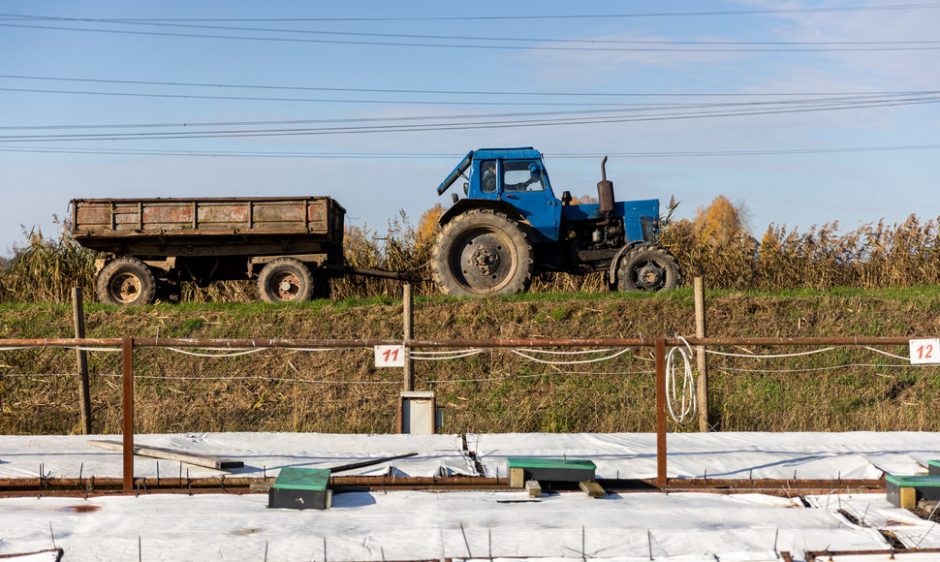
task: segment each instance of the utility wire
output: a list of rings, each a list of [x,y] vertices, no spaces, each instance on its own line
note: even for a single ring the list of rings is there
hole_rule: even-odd
[[[743,9],[727,10],[701,11],[647,12],[614,13],[602,14],[556,14],[495,15],[455,16],[422,16],[316,17],[262,18],[131,18],[109,19],[102,21],[173,22],[181,21],[218,22],[375,22],[398,21],[460,21],[505,20],[598,19],[658,18],[679,17],[700,17],[810,13],[834,13],[880,11],[896,11],[940,8],[940,3],[909,3],[862,6],[801,8]],[[27,19],[31,16],[14,16]]]
[[[194,29],[272,33],[283,33],[351,37],[376,37],[390,39],[444,40],[451,41],[493,41],[513,43],[548,43],[610,45],[659,45],[736,46],[865,46],[873,45],[890,46],[903,46],[940,44],[939,40],[885,40],[847,41],[729,41],[707,40],[585,39],[488,36],[385,33],[255,27],[243,27],[146,21],[128,19],[57,17],[0,13],[0,18],[14,18],[18,20],[64,21],[83,23],[103,23],[127,25],[139,25]]]
[[[82,141],[203,138],[228,138],[351,134],[466,130],[488,129],[638,122],[783,114],[870,108],[880,108],[939,103],[940,97],[923,97],[884,102],[877,102],[763,110],[722,111],[690,113],[666,113],[612,117],[607,116],[558,119],[523,119],[456,123],[450,122],[444,123],[389,125],[379,125],[355,127],[290,128],[286,129],[248,129],[219,131],[106,133],[96,134],[16,135],[0,136],[0,141],[36,142],[43,141],[78,140]]]
[[[448,119],[500,118],[509,117],[561,116],[622,113],[661,108],[678,109],[702,109],[747,107],[798,106],[808,104],[834,104],[846,102],[854,103],[896,100],[897,96],[855,96],[838,98],[824,97],[807,99],[762,101],[704,103],[626,104],[615,109],[570,110],[562,111],[497,113],[487,114],[430,115],[391,117],[368,117],[329,119],[291,119],[283,120],[192,122],[158,123],[79,124],[43,125],[10,125],[0,126],[0,130],[62,130],[95,129],[162,128],[176,127],[189,128],[235,126],[278,125],[382,122],[417,121]],[[940,94],[940,90],[929,93]]]
[[[666,52],[727,53],[731,52],[752,53],[813,52],[860,52],[883,51],[919,51],[940,50],[940,45],[891,45],[869,46],[831,46],[823,48],[818,46],[790,47],[779,46],[771,47],[742,46],[738,47],[668,47],[662,46],[616,47],[531,45],[501,45],[457,43],[354,40],[233,35],[113,29],[10,23],[0,23],[0,27],[129,35],[186,38],[217,39],[268,42],[326,44],[395,47],[420,47],[466,49],[503,50],[576,51],[599,52]]]
[[[145,85],[218,88],[313,91],[369,93],[396,93],[457,95],[578,97],[584,96],[597,97],[732,97],[847,96],[909,95],[940,92],[940,90],[855,91],[801,92],[757,92],[753,93],[739,92],[572,92],[469,90],[410,89],[330,87],[294,86],[257,84],[212,83],[200,82],[110,79],[32,75],[0,74],[0,78],[9,79],[138,85]]]
[[[66,147],[0,146],[0,152],[106,155],[179,156],[194,157],[294,158],[303,159],[450,159],[462,157],[464,153],[347,153],[272,151],[220,151],[141,149]],[[808,154],[854,153],[924,150],[940,150],[940,144],[924,144],[920,145],[901,145],[834,147],[744,150],[612,152],[596,153],[543,153],[546,157],[554,159],[592,159],[608,156],[614,158],[667,158],[749,156],[778,156]]]

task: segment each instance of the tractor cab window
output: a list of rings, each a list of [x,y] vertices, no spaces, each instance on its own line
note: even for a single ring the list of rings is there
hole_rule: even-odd
[[[543,191],[545,187],[542,180],[542,170],[540,164],[536,161],[503,161],[503,181],[504,191],[508,192],[517,191]]]
[[[497,164],[496,160],[483,160],[480,164],[481,176],[480,181],[481,191],[484,193],[495,193],[497,190]]]

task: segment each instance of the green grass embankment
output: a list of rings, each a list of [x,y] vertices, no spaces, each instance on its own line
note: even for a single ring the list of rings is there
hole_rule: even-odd
[[[396,369],[373,369],[371,349],[321,353],[270,351],[230,358],[198,358],[161,350],[138,350],[135,354],[138,428],[142,432],[267,430],[274,431],[381,432],[393,431],[401,373]],[[870,367],[899,362],[867,351],[842,348],[830,352],[790,359],[757,360],[710,357],[712,419],[722,430],[813,431],[866,430],[940,430],[940,368]],[[640,349],[606,362],[566,366],[535,363],[503,350],[456,361],[416,363],[417,389],[434,389],[445,412],[445,431],[652,431],[654,391],[650,350]],[[414,329],[418,338],[566,337],[637,337],[694,333],[693,298],[689,288],[662,294],[527,294],[504,299],[465,301],[440,297],[418,298]],[[401,338],[401,303],[395,299],[375,298],[285,306],[222,303],[163,305],[127,310],[87,303],[87,337],[312,338]],[[708,298],[709,334],[719,336],[934,335],[940,333],[940,287],[919,287],[904,289],[755,292],[715,291]],[[76,377],[37,375],[74,372],[74,352],[48,349],[0,353],[0,433],[69,433],[78,430]],[[0,304],[0,337],[71,337],[71,308],[66,304]],[[119,354],[93,352],[90,357],[95,426],[97,432],[119,432],[120,407]],[[798,351],[794,348],[773,348],[773,352]],[[757,353],[770,353],[771,349],[749,349]],[[831,371],[828,366],[854,364]],[[906,355],[906,348],[888,350]]]

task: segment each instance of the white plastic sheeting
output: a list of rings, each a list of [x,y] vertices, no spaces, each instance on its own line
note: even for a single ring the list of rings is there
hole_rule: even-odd
[[[802,508],[789,499],[754,495],[636,493],[593,500],[582,493],[567,493],[530,500],[524,492],[459,492],[443,493],[400,491],[337,494],[331,511],[267,510],[266,496],[220,494],[188,496],[163,494],[82,499],[43,497],[0,499],[0,553],[29,551],[51,546],[50,525],[57,544],[66,550],[66,560],[137,560],[139,536],[144,561],[218,560],[259,562],[268,548],[268,561],[323,560],[324,538],[328,560],[408,560],[452,557],[613,558],[629,560],[740,560],[774,560],[774,550],[800,554],[805,550],[887,548],[877,530],[853,525],[831,510]]]
[[[340,474],[384,474],[396,469],[397,475],[420,476],[436,476],[443,467],[451,473],[475,474],[463,452],[461,438],[455,435],[387,435],[300,433],[201,433],[197,434],[149,434],[135,436],[136,444],[170,448],[195,454],[212,455],[244,461],[245,468],[223,471],[182,464],[183,476],[198,478],[229,474],[252,477],[275,476],[283,466],[316,467],[330,467],[372,458],[419,452],[418,456],[393,461]],[[41,466],[45,477],[78,477],[80,469],[84,477],[120,477],[122,473],[122,454],[90,445],[89,440],[120,440],[120,435],[101,436],[0,436],[0,478],[37,477]],[[180,469],[180,463],[135,456],[135,476],[156,477],[158,461],[161,477],[178,477]]]
[[[926,460],[940,457],[940,434],[920,432],[771,433],[755,432],[668,434],[668,477],[698,477],[723,478],[878,479],[885,473],[912,474],[923,471]],[[586,458],[595,461],[599,478],[656,478],[656,435],[646,433],[620,433],[510,434],[471,434],[467,436],[470,449],[476,451],[488,475],[505,474],[505,458],[509,456],[536,456]]]
[[[668,474],[672,477],[755,478],[849,479],[858,478],[878,479],[884,472],[903,474],[921,473],[927,460],[940,458],[940,434],[915,432],[854,432],[846,433],[696,433],[668,434]],[[444,474],[477,474],[457,435],[349,435],[310,433],[200,433],[202,434],[136,435],[137,444],[173,448],[192,453],[224,456],[245,461],[246,467],[232,472],[242,476],[274,476],[281,466],[327,467],[365,459],[419,451],[418,457],[400,459],[346,474],[380,474],[395,470],[397,474],[417,476]],[[655,435],[643,433],[578,434],[468,434],[468,450],[477,452],[488,476],[505,475],[506,456],[548,456],[592,459],[597,465],[598,478],[652,478],[656,476]],[[103,450],[86,442],[92,439],[120,439],[120,436],[0,436],[0,478],[38,476],[40,464],[48,477],[76,477],[81,469],[84,476],[120,477],[122,468],[120,453]],[[157,461],[136,456],[135,475],[142,477],[156,476]],[[161,476],[178,476],[179,464],[160,460]],[[205,468],[189,467],[191,478],[214,476],[226,473]]]
[[[806,496],[807,501],[813,506],[839,513],[846,514],[859,525],[892,532],[906,548],[940,548],[940,524],[920,518],[908,510],[895,507],[887,501],[885,494],[842,494],[844,495]],[[935,560],[940,559],[940,554],[934,554]]]

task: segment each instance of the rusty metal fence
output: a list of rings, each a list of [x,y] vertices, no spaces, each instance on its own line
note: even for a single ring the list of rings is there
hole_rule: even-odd
[[[386,345],[402,345],[407,351],[434,350],[465,350],[502,349],[651,348],[655,357],[655,419],[657,472],[656,485],[662,489],[668,488],[667,467],[668,456],[667,437],[668,413],[667,406],[667,347],[693,346],[705,348],[736,346],[758,346],[765,347],[788,346],[815,347],[823,346],[874,347],[907,345],[912,338],[908,337],[694,337],[553,339],[549,338],[530,339],[442,340],[418,339],[395,340],[375,339],[218,339],[140,338],[117,338],[6,339],[0,341],[1,349],[44,348],[63,348],[121,351],[122,403],[123,490],[130,493],[134,486],[134,433],[135,429],[134,398],[134,350],[144,348],[235,350],[281,349],[285,350],[360,349]],[[900,356],[878,351],[903,360]]]

